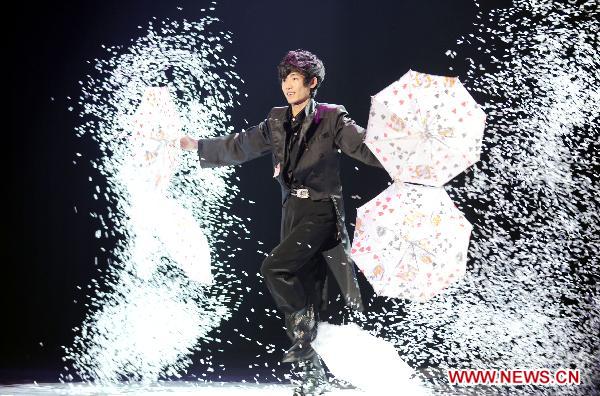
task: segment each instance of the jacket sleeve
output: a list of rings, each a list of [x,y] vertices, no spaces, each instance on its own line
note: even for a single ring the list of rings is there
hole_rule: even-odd
[[[336,111],[335,130],[335,144],[347,155],[368,165],[383,168],[380,162],[370,150],[364,142],[366,133],[365,129],[357,125],[349,116],[344,106],[339,106]]]
[[[199,139],[198,144],[198,152],[201,168],[209,168],[232,165],[237,165],[264,155],[271,151],[270,133],[267,119],[259,124],[241,132],[213,138]]]

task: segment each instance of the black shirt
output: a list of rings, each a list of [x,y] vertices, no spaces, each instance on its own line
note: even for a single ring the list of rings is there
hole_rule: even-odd
[[[286,133],[286,144],[285,148],[286,152],[285,161],[283,165],[283,177],[286,184],[292,188],[300,188],[301,184],[293,175],[293,171],[305,145],[304,138],[300,141],[300,134],[303,122],[305,118],[306,107],[301,110],[294,118],[292,114],[291,106],[288,106],[286,121],[284,122],[284,126]]]

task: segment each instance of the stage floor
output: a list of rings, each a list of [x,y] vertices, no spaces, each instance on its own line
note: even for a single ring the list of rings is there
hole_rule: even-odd
[[[292,396],[294,386],[288,383],[265,383],[241,382],[231,379],[227,382],[175,381],[161,381],[147,384],[137,383],[125,383],[102,385],[79,382],[65,383],[25,383],[10,385],[0,385],[0,396],[17,395],[37,396],[46,395],[71,395],[76,396],[111,395],[143,396],[169,395],[250,396]],[[365,392],[358,389],[340,389],[333,381],[330,390],[323,396],[421,396],[414,393],[435,396],[490,396],[494,395],[553,396],[600,396],[596,382],[584,385],[585,381],[581,385],[561,386],[504,386],[482,385],[449,385],[444,370],[437,368],[419,369],[422,378],[421,386],[414,387],[415,382],[405,383],[400,382],[392,389],[379,390],[375,392]]]
[[[293,385],[287,384],[214,383],[197,383],[178,381],[150,385],[132,384],[123,384],[106,386],[77,383],[50,383],[7,385],[0,385],[0,396],[17,395],[37,396],[46,395],[75,395],[79,396],[96,395],[140,395],[167,395],[171,396],[182,395],[239,396],[292,396]],[[536,391],[529,389],[520,389],[516,387],[474,386],[458,386],[453,388],[445,387],[432,390],[432,395],[455,396],[508,395],[578,395],[590,394],[574,388],[568,389],[547,387]],[[357,389],[333,389],[323,395],[328,396],[414,396],[403,392],[403,389],[392,389],[386,394],[381,392],[373,393],[364,392]]]
[[[248,396],[292,396],[293,385],[258,384],[236,383],[215,384],[176,382],[166,382],[158,385],[133,385],[129,384],[106,386],[73,383],[69,384],[51,384],[47,383],[11,385],[0,386],[0,395],[25,395],[29,396],[46,395],[126,395],[131,396],[136,395],[167,395],[171,396],[180,395]],[[363,396],[367,394],[358,390],[348,389],[344,390],[337,389],[325,394],[333,396],[338,395],[348,396],[359,395]]]

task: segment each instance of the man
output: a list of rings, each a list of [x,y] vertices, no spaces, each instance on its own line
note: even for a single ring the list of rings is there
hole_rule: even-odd
[[[369,165],[383,167],[363,142],[365,131],[350,119],[343,106],[316,103],[314,98],[325,77],[325,71],[322,61],[309,51],[298,50],[288,52],[277,67],[282,90],[289,106],[273,108],[263,122],[243,132],[215,138],[195,140],[187,136],[181,139],[181,148],[188,150],[197,150],[202,168],[240,164],[271,152],[274,170],[273,176],[281,184],[283,205],[280,242],[262,263],[261,272],[278,309],[284,312],[287,332],[292,341],[292,346],[285,354],[282,362],[302,362],[305,370],[302,383],[295,394],[317,394],[323,391],[326,378],[318,356],[309,344],[316,336],[319,311],[326,307],[327,265],[338,283],[347,305],[362,312],[363,306],[353,264],[349,256],[349,240],[344,221],[344,209],[340,176],[339,150],[352,157]]]

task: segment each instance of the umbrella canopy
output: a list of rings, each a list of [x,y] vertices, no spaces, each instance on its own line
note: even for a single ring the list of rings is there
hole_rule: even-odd
[[[431,75],[410,71],[373,97],[365,142],[394,180],[434,186],[441,186],[479,160],[485,121],[484,113],[457,78]]]
[[[147,87],[143,95],[142,100],[132,119],[132,144],[134,160],[139,167],[137,178],[143,178],[150,188],[160,191],[164,191],[170,182],[170,178],[178,165],[181,153],[179,145],[179,139],[182,135],[181,128],[182,124],[175,105],[171,99],[168,87]]]
[[[443,188],[423,186],[401,183],[394,183],[372,200],[357,209],[357,219],[351,251],[352,258],[371,283],[376,293],[383,296],[403,298],[419,301],[426,301],[446,288],[452,283],[463,276],[466,268],[467,252],[472,226],[455,206]]]
[[[179,163],[181,152],[179,140],[182,135],[181,128],[182,124],[176,107],[171,98],[168,87],[148,87],[143,94],[142,100],[131,120],[131,142],[132,155],[130,165],[124,173],[131,199],[129,215],[132,221],[135,238],[133,242],[133,258],[139,275],[145,278],[150,278],[164,255],[169,257],[173,263],[182,269],[190,279],[205,284],[210,284],[213,280],[211,272],[211,254],[208,240],[191,212],[181,206],[173,199],[168,197],[167,190],[173,174]]]

